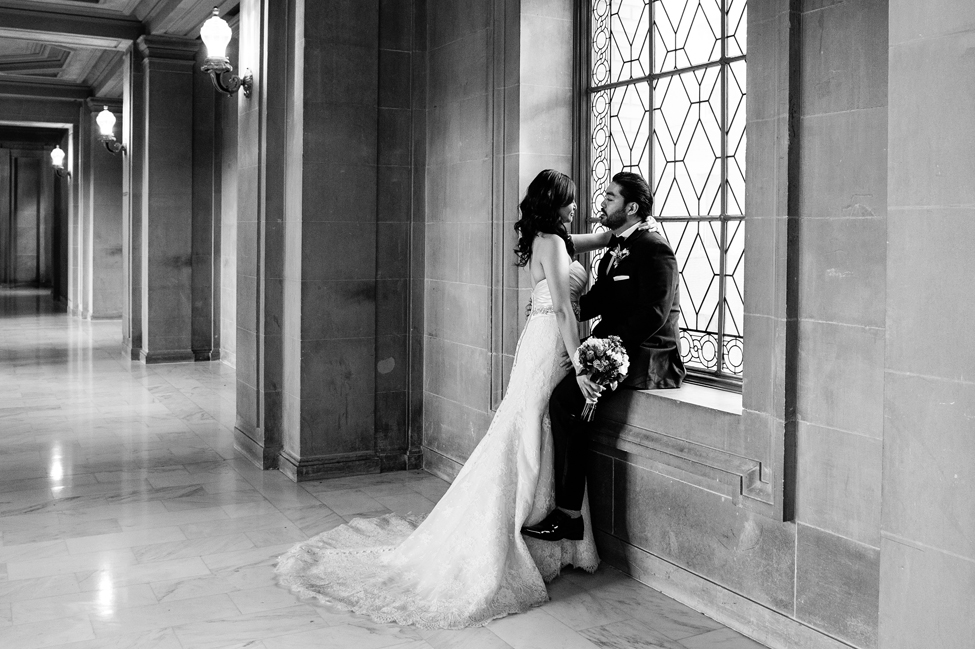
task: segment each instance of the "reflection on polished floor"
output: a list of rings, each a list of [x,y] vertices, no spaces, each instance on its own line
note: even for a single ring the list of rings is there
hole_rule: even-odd
[[[466,631],[435,632],[385,625],[303,603],[274,585],[272,568],[276,556],[296,542],[360,515],[428,512],[447,487],[444,481],[419,471],[294,484],[277,471],[263,472],[234,456],[231,431],[234,418],[234,370],[220,363],[145,366],[121,359],[119,322],[83,322],[55,312],[45,291],[0,290],[0,648],[61,647],[75,649],[175,649],[239,647],[278,649],[321,647],[432,649],[460,648],[627,647],[754,649],[757,644],[607,567],[592,575],[570,570],[551,585],[552,602],[538,609]]]

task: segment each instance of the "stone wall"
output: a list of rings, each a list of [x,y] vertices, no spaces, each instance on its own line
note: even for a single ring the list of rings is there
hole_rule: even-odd
[[[91,98],[81,107],[81,122],[82,186],[80,210],[84,231],[81,266],[83,270],[82,287],[82,317],[94,319],[116,319],[122,317],[124,300],[123,238],[123,154],[111,155],[99,141],[95,117],[106,106],[121,120],[121,104],[117,99]],[[124,125],[116,123],[116,137],[122,133]]]
[[[238,111],[236,101],[221,96],[217,98],[220,134],[218,140],[217,173],[220,187],[219,208],[220,235],[219,240],[219,343],[220,361],[236,367],[237,293],[237,213],[238,209],[237,140]]]
[[[572,58],[573,15],[571,6],[537,1],[483,0],[462,4],[432,0],[427,9],[428,73],[426,160],[426,206],[423,386],[423,440],[425,469],[452,478],[486,432],[494,410],[502,398],[513,358],[527,297],[527,275],[514,265],[515,234],[512,227],[518,216],[517,205],[529,182],[545,167],[572,173]]]
[[[812,8],[801,14],[798,212],[800,219],[798,254],[798,355],[796,536],[796,618],[856,646],[875,647],[877,629],[883,429],[887,183],[887,0],[871,0],[857,3],[805,3]]]
[[[491,0],[478,0],[463,4],[442,0],[429,0],[427,13],[428,65],[428,125],[426,147],[425,315],[424,338],[424,417],[423,438],[425,467],[451,475],[451,469],[435,469],[440,464],[465,460],[490,424],[491,283],[493,134],[492,130],[493,72],[496,62],[492,54],[494,19]]]
[[[422,358],[423,290],[423,259],[424,241],[423,194],[426,112],[425,2],[414,0],[384,0],[379,3],[379,32],[376,194],[376,256],[375,423],[377,452],[380,456],[382,470],[419,467],[419,446],[422,376],[422,364],[411,364],[411,358]],[[411,435],[411,417],[416,419],[415,433]]]
[[[971,224],[974,119],[965,110],[974,89],[964,72],[974,45],[975,17],[948,0],[924,15],[904,0],[845,3],[752,1],[749,11],[748,194],[746,201],[745,378],[741,397],[693,386],[667,394],[633,393],[602,408],[589,481],[594,523],[603,557],[639,579],[772,647],[911,647],[940,636],[944,646],[963,645],[972,634],[973,531],[970,502],[972,355],[948,344],[975,315],[965,292],[973,269],[965,243]],[[283,444],[293,478],[409,467],[421,430],[424,468],[451,478],[486,431],[504,388],[522,318],[526,278],[510,264],[517,202],[532,176],[546,166],[572,172],[572,53],[551,44],[570,42],[574,16],[558,3],[509,0],[389,0],[355,5],[337,0],[323,8],[293,0],[285,76],[292,103],[283,128],[276,112],[241,102],[240,203],[238,311],[243,384],[264,385],[239,392],[238,422],[264,407],[269,415],[249,439],[263,445],[252,457]],[[260,278],[251,259],[260,253],[270,271]],[[259,152],[256,136],[263,132],[276,149]],[[256,13],[260,0],[247,0],[241,19]],[[284,417],[274,411],[273,394],[282,395]],[[277,186],[258,184],[280,172]]]
[[[745,372],[741,416],[720,399],[686,387],[682,396],[647,395],[606,416],[626,423],[606,427],[593,462],[592,488],[605,555],[642,580],[772,647],[877,646],[883,414],[887,174],[887,1],[857,3],[750,3],[748,31],[748,189],[746,201]],[[735,486],[725,488],[729,473]]]
[[[891,649],[936,646],[971,647],[975,633],[975,486],[972,469],[975,452],[975,349],[968,341],[968,327],[975,318],[975,302],[971,298],[975,264],[971,249],[975,233],[975,113],[971,110],[975,81],[972,69],[975,47],[975,6],[971,2],[940,0],[924,3],[890,0],[888,205],[886,265],[887,319],[884,369],[882,515],[880,526],[880,647]]]

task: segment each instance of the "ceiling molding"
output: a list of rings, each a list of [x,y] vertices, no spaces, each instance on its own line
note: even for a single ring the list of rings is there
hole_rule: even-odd
[[[99,17],[20,8],[0,7],[0,38],[11,38],[60,44],[107,49],[124,50],[141,35],[145,33],[144,25],[138,19],[122,17]]]
[[[197,0],[161,0],[144,19],[150,34],[169,34],[195,38],[199,36],[200,29],[205,21],[211,14],[214,7],[218,9],[219,14],[223,16],[239,5],[239,0],[214,0],[208,3],[201,2]]]
[[[125,75],[124,74],[124,66],[118,65],[112,74],[104,77],[96,82],[92,85],[93,93],[101,96],[122,98],[124,90]]]
[[[123,102],[121,98],[107,97],[90,97],[85,100],[85,104],[89,111],[94,114],[100,113],[105,106],[113,113],[122,114]]]
[[[39,79],[19,79],[13,76],[3,75],[0,79],[0,95],[36,98],[60,101],[82,101],[91,95],[91,90],[87,85]]]
[[[57,77],[73,53],[71,50],[44,44],[36,44],[37,48],[30,48],[34,52],[30,55],[0,55],[0,73],[29,76],[40,76],[46,74],[52,74]]]
[[[102,86],[122,68],[124,54],[112,51],[101,51],[98,58],[92,67],[88,75],[83,81],[93,89],[94,95],[102,94],[100,90]]]
[[[71,54],[64,64],[58,76],[60,79],[77,83],[84,83],[94,64],[99,57],[102,51],[97,50],[77,48]]]

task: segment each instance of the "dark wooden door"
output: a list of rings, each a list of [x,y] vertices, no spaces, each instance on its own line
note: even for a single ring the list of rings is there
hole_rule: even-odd
[[[17,286],[49,286],[52,280],[53,234],[53,197],[54,183],[53,172],[47,163],[45,151],[9,149],[0,149],[0,283]]]

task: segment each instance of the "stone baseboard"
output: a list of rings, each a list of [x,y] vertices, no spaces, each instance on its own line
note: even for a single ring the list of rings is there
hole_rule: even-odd
[[[434,450],[424,446],[422,458],[422,468],[428,472],[436,476],[449,482],[453,482],[463,465],[463,463],[448,457]]]
[[[128,342],[123,342],[122,347],[122,355],[124,359],[134,361],[140,361],[140,351],[138,348],[134,347]]]
[[[412,453],[401,451],[400,452],[384,453],[379,454],[380,468],[380,473],[399,471],[416,470],[422,468],[422,453],[417,452]]]
[[[853,646],[806,625],[797,620],[759,604],[715,583],[597,529],[595,537],[600,555],[604,561],[659,592],[772,649],[851,649]]]
[[[321,456],[312,456],[297,458],[283,449],[278,456],[278,469],[292,480],[298,482],[365,474],[379,474],[381,469],[381,461],[379,456],[373,452],[349,453]]]
[[[205,349],[207,350],[193,350],[194,362],[203,362],[216,361],[220,359],[220,354],[219,350]]]
[[[234,446],[235,450],[260,469],[265,470],[269,470],[277,468],[278,458],[280,452],[280,448],[267,448],[261,443],[256,441],[249,435],[238,427],[234,427]]]
[[[188,350],[152,352],[151,351],[139,350],[139,360],[146,364],[180,363],[181,362],[194,362],[196,359],[193,351]]]

